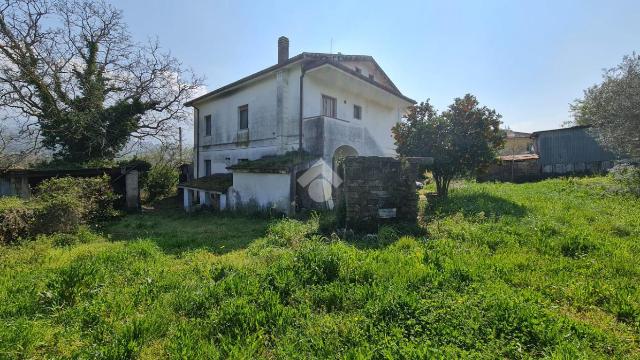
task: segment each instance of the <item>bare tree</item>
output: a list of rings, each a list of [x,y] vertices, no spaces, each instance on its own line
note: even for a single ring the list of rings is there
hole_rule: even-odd
[[[189,112],[182,104],[202,85],[202,80],[187,69],[175,58],[160,49],[157,40],[142,44],[132,40],[119,10],[102,1],[5,0],[0,9],[0,105],[15,109],[26,119],[25,126],[36,125],[42,145],[64,160],[78,162],[111,159],[132,139],[165,138],[172,135],[178,122],[189,121]]]

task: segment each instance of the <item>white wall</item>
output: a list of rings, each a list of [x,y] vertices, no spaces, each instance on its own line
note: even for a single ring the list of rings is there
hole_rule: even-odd
[[[267,155],[281,154],[298,148],[299,97],[300,65],[294,64],[281,71],[280,75],[274,73],[221,97],[195,105],[200,109],[199,123],[200,135],[199,176],[204,176],[205,160],[211,160],[213,173],[227,172],[226,167],[238,163],[239,159],[255,160]],[[304,118],[321,115],[322,93],[336,98],[338,117],[343,123],[337,123],[325,132],[326,141],[331,144],[325,144],[325,158],[330,159],[334,149],[341,145],[350,145],[357,149],[360,155],[395,156],[395,148],[390,129],[401,117],[409,103],[381,89],[331,67],[310,70],[304,77]],[[249,105],[249,143],[238,142],[238,106]],[[208,113],[212,115],[212,136],[205,136],[205,117]],[[362,106],[362,120],[353,119],[353,104]],[[363,66],[363,72],[370,71]],[[278,103],[283,108],[279,112]]]
[[[260,207],[267,208],[275,207],[286,214],[289,210],[290,200],[290,174],[247,173],[239,172],[235,172],[233,176],[233,189],[231,197],[233,197],[234,206],[240,206],[249,204],[253,202],[257,203]]]
[[[370,84],[366,84],[334,69],[320,70],[317,74],[309,73],[305,79],[304,90],[304,117],[306,118],[322,115],[322,94],[337,98],[337,117],[342,123],[334,122],[333,133],[325,133],[325,139],[334,136],[342,138],[345,144],[336,144],[334,149],[341,145],[350,145],[357,149],[360,155],[372,155],[395,156],[395,147],[391,129],[399,121],[410,104],[380,89],[374,89]],[[362,120],[353,118],[353,109],[354,105],[362,106]],[[332,157],[332,149],[325,149],[326,157]]]
[[[230,92],[226,95],[195,105],[200,109],[199,124],[199,141],[200,147],[199,166],[200,176],[204,176],[205,160],[212,160],[212,173],[228,172],[225,167],[238,163],[240,159],[256,160],[266,155],[274,155],[297,149],[298,140],[299,90],[300,65],[295,65],[281,70],[280,79],[275,72],[253,82],[248,86]],[[239,125],[238,106],[249,105],[249,142],[238,141]],[[212,115],[212,136],[205,136],[205,119],[206,115]],[[282,96],[282,111],[279,115],[277,107],[278,96]]]

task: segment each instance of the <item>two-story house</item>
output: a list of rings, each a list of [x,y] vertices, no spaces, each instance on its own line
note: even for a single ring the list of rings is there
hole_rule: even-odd
[[[185,189],[185,208],[196,202],[222,208],[251,202],[262,207],[276,207],[288,213],[295,198],[295,174],[292,168],[285,166],[274,168],[242,165],[258,160],[302,150],[309,156],[321,159],[331,165],[337,157],[355,155],[378,156],[396,156],[391,130],[415,101],[403,95],[371,56],[318,53],[303,53],[289,58],[289,40],[282,36],[278,40],[278,63],[272,66],[189,101],[186,105],[194,108],[194,181],[180,186]]]

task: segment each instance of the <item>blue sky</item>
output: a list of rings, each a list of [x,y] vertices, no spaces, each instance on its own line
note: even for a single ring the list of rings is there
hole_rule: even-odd
[[[276,42],[281,34],[290,38],[290,56],[303,52],[329,52],[333,41],[333,52],[372,55],[405,95],[420,101],[429,98],[437,108],[443,109],[455,98],[469,92],[477,96],[482,104],[494,108],[503,115],[503,122],[514,130],[529,131],[556,128],[570,118],[569,105],[583,90],[601,79],[602,70],[619,63],[623,55],[640,50],[640,1],[464,1],[458,2],[332,1],[172,1],[112,0],[113,4],[124,11],[124,16],[134,37],[141,40],[157,36],[162,45],[198,73],[205,76],[208,89],[213,89],[274,64],[277,60]]]

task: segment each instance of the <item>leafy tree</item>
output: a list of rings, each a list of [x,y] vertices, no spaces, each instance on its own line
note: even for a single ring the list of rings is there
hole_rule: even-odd
[[[602,83],[591,87],[584,91],[584,97],[575,101],[571,106],[574,118],[578,125],[591,125],[596,129],[595,133],[600,142],[609,149],[617,153],[629,155],[633,157],[640,157],[640,55],[633,53],[632,55],[623,57],[622,63],[604,72]]]
[[[165,138],[172,135],[176,122],[189,119],[183,104],[201,84],[201,80],[183,67],[177,59],[161,51],[157,42],[141,44],[132,40],[122,19],[122,12],[102,1],[5,0],[0,7],[0,105],[13,109],[38,128],[42,145],[53,151],[58,158],[73,162],[82,162],[111,159],[132,139]]]
[[[472,175],[485,166],[495,161],[498,151],[504,144],[504,134],[499,128],[501,116],[497,112],[486,107],[480,107],[478,100],[472,95],[468,94],[461,98],[456,98],[446,111],[439,114],[428,100],[410,108],[403,122],[398,123],[392,130],[397,147],[397,152],[402,156],[434,157],[434,164],[427,166],[433,175],[439,196],[446,197],[451,179]]]

